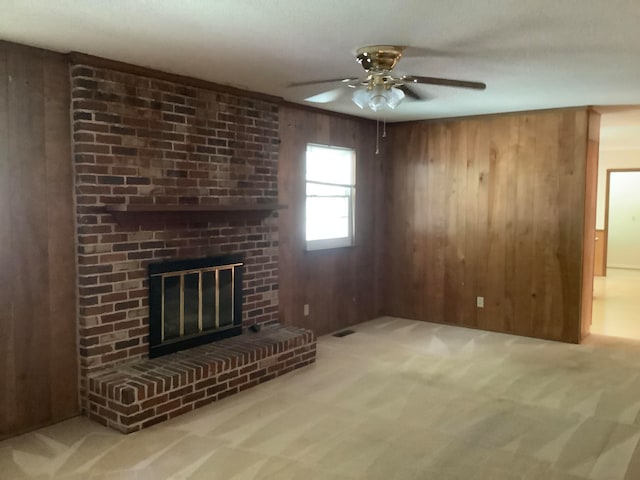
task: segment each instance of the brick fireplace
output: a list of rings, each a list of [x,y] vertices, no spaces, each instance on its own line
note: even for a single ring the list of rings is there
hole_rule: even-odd
[[[73,64],[71,69],[73,132],[78,232],[80,387],[83,410],[89,411],[89,380],[99,374],[143,361],[149,354],[149,300],[148,264],[167,260],[178,260],[236,254],[243,257],[243,290],[242,325],[272,325],[278,322],[278,234],[276,213],[265,211],[258,215],[223,209],[215,215],[176,212],[172,215],[119,215],[107,209],[121,206],[264,205],[277,203],[278,135],[278,105],[270,100],[216,91],[90,64]],[[278,346],[271,352],[282,356],[284,347]],[[304,344],[288,339],[298,349]]]

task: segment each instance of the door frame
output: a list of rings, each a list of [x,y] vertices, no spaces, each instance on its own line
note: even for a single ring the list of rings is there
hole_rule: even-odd
[[[601,113],[591,107],[587,112],[587,135],[585,148],[584,196],[583,225],[581,291],[580,296],[578,335],[577,344],[589,335],[592,321],[595,249],[595,236],[597,201],[597,189],[599,154],[600,120]]]
[[[607,169],[605,196],[605,210],[604,229],[603,250],[603,276],[606,276],[608,260],[608,249],[609,227],[610,190],[610,183],[611,173],[640,172],[640,168],[614,168],[610,169]]]

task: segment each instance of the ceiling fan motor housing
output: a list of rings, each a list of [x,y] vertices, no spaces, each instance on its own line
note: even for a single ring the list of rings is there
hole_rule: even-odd
[[[356,59],[363,67],[367,72],[380,73],[389,72],[396,66],[402,55],[403,47],[382,45],[373,45],[358,49]]]

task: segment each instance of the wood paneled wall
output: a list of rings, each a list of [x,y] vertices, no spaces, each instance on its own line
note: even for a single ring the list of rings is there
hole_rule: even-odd
[[[436,123],[419,123],[390,126],[387,154],[384,164],[385,199],[383,242],[378,253],[383,273],[382,287],[383,313],[403,317],[571,342],[579,341],[580,325],[588,113],[585,109],[503,115]],[[484,308],[475,307],[478,295],[484,297]]]
[[[77,393],[75,237],[69,116],[69,76],[67,63],[62,55],[7,43],[0,42],[0,371],[0,438],[75,415],[78,411]]]
[[[279,298],[282,323],[311,328],[318,336],[360,322],[372,319],[375,315],[375,303],[374,226],[381,212],[381,206],[375,206],[382,199],[376,194],[380,173],[381,157],[375,155],[375,125],[367,121],[346,118],[284,105],[280,111],[280,131],[281,143],[279,173],[279,202],[289,207],[279,213],[280,229],[280,279]],[[313,143],[355,148],[357,157],[356,174],[356,246],[323,251],[305,252],[305,151],[307,143]],[[309,316],[303,316],[304,304],[309,304]]]

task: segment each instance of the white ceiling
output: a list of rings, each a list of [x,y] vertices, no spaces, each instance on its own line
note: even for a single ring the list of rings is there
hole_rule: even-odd
[[[402,73],[486,82],[486,92],[430,86],[417,86],[430,99],[425,102],[403,102],[386,120],[394,121],[585,105],[640,104],[640,1],[628,0],[369,0],[101,0],[0,0],[0,39],[66,52],[77,51],[284,97],[298,104],[331,86],[286,88],[290,82],[359,75],[364,73],[353,57],[357,47],[373,44],[407,45],[429,55],[404,57],[396,69]],[[315,106],[341,112],[374,118],[371,112],[363,112],[351,103],[347,92],[338,102]]]

